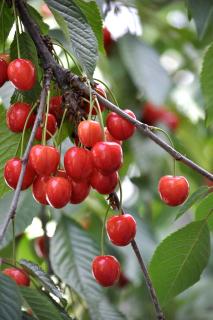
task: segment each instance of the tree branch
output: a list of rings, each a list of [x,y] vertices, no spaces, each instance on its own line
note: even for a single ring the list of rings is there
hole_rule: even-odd
[[[40,102],[37,114],[31,134],[24,154],[22,160],[22,167],[21,171],[17,185],[12,201],[11,205],[4,221],[0,226],[0,243],[1,243],[3,239],[10,221],[15,215],[20,195],[22,183],[24,178],[25,173],[29,155],[31,147],[32,147],[36,132],[38,127],[42,121],[42,116],[44,108],[46,104],[47,91],[49,91],[52,74],[51,69],[48,69],[45,74],[44,77],[44,82],[40,97]]]

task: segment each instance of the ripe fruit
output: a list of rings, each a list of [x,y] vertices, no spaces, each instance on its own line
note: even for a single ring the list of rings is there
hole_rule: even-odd
[[[8,77],[9,79],[14,85],[17,89],[26,91],[27,90],[31,90],[33,87],[35,83],[36,79],[36,73],[35,68],[33,64],[30,60],[24,59],[19,59],[21,58],[17,59],[16,59],[11,62],[10,63],[8,67]]]
[[[57,118],[55,119],[61,118],[63,114],[62,103],[62,96],[52,96],[50,100],[49,113],[52,114]]]
[[[3,86],[3,85],[8,79],[7,73],[8,65],[6,61],[1,58],[0,59],[0,87]]]
[[[101,172],[104,175],[108,175],[116,171],[121,167],[123,160],[123,155],[121,147],[119,144],[112,142],[99,142],[95,144],[95,145],[92,149],[93,162],[97,170]]]
[[[29,159],[29,161],[31,165],[38,175],[44,176],[48,176],[56,172],[58,165],[60,161],[60,155],[57,149],[50,146],[36,145],[34,146],[33,146],[30,152]]]
[[[126,275],[121,271],[119,279],[117,284],[119,288],[123,288],[127,286],[130,282]]]
[[[88,179],[91,175],[93,170],[93,163],[91,151],[82,148],[76,147],[72,147],[66,151],[64,158],[64,165],[67,175],[71,177],[74,181],[80,181]]]
[[[91,188],[90,184],[86,181],[78,182],[73,181],[71,182],[72,188],[72,192],[70,202],[73,204],[78,204],[85,200],[89,193]]]
[[[35,250],[38,256],[42,258],[46,258],[48,254],[47,251],[48,251],[47,249],[47,245],[45,236],[42,236],[35,239]]]
[[[54,135],[57,129],[57,123],[55,118],[54,115],[50,114],[48,114],[47,119],[47,125],[46,140],[48,140],[50,139],[52,135]],[[40,141],[42,140],[42,132],[44,128],[46,119],[46,115],[43,115],[43,122],[38,128],[36,132],[35,138]]]
[[[126,140],[128,139],[134,134],[135,130],[135,126],[124,119],[120,116],[113,112],[112,112],[110,113],[109,113],[106,120],[107,128],[109,132],[115,139],[120,140]],[[134,119],[136,119],[136,118],[133,112],[129,110],[126,109],[125,112],[126,113]]]
[[[6,162],[4,169],[4,178],[9,187],[13,189],[17,189],[16,188],[19,178],[21,172],[22,164],[20,159],[18,158],[12,158]],[[33,182],[35,176],[35,172],[29,163],[28,163],[26,167],[26,172],[25,170],[24,178],[22,184],[21,190],[24,190],[28,188]]]
[[[102,175],[99,171],[95,170],[94,171],[90,179],[90,182],[93,188],[97,190],[100,194],[109,194],[113,192],[118,182],[118,173],[116,172],[111,173],[113,174],[107,175]]]
[[[110,31],[109,31],[107,27],[105,27],[104,26],[103,31],[104,47],[106,51],[107,54],[109,54],[112,46],[113,42]]]
[[[4,268],[3,274],[7,275],[9,277],[16,282],[17,285],[22,286],[29,286],[30,284],[30,279],[27,273],[23,269],[13,268],[6,268],[5,270]]]
[[[189,192],[189,184],[185,177],[181,176],[172,176],[166,175],[168,176],[163,176],[160,180],[158,186],[158,190],[161,198],[163,202],[170,206],[177,206],[181,204],[185,201],[188,196]]]
[[[162,113],[159,119],[159,121],[163,123],[169,128],[174,131],[179,127],[180,122],[178,117],[174,112],[166,111],[165,109],[164,113]]]
[[[104,88],[101,84],[97,83],[99,84],[96,84],[95,89],[96,92],[105,98],[107,98],[106,93]],[[82,108],[86,110],[87,113],[89,113],[90,109],[90,103],[87,102],[83,100],[82,103]],[[100,103],[99,102],[100,110],[102,111],[106,108]],[[96,109],[94,108],[93,107],[92,114],[93,115],[97,115]],[[98,108],[97,105],[96,108]]]
[[[31,106],[29,104],[25,103],[20,103],[18,102],[12,105],[11,105],[7,111],[6,118],[6,122],[9,129],[14,132],[22,132],[24,128],[25,123],[29,114],[31,110]],[[35,119],[35,115],[33,114],[31,114],[27,122],[26,128],[30,128],[33,124]]]
[[[106,255],[104,256],[96,256],[93,261],[92,264],[92,272],[94,277],[99,284],[105,287],[108,287],[113,285],[118,281],[120,274],[120,265],[116,258],[114,256]]]
[[[40,203],[44,205],[48,205],[48,203],[46,199],[46,193],[47,183],[49,179],[49,177],[47,176],[37,176],[34,181],[33,184],[32,189],[32,193],[35,200]]]
[[[48,202],[52,207],[57,208],[61,208],[68,204],[70,200],[72,189],[70,181],[68,179],[61,177],[50,177],[47,183],[46,196]]]
[[[80,123],[78,127],[78,136],[82,144],[87,147],[92,147],[98,142],[103,140],[103,135],[102,131],[101,126],[98,122],[90,120],[85,120],[81,122]]]
[[[122,141],[120,141],[114,138],[109,132],[107,128],[105,128],[105,133],[106,141],[110,142],[114,142],[120,144],[118,145],[122,145]]]
[[[134,218],[131,215],[127,214],[121,214],[123,215],[118,215],[114,216],[109,219],[108,220],[106,226],[108,236],[112,243],[118,246],[125,246],[129,244],[134,238],[136,234],[136,222]]]

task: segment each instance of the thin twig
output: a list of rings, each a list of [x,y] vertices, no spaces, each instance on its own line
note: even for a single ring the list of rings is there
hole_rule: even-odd
[[[44,82],[40,97],[40,102],[37,114],[31,134],[24,154],[22,160],[22,167],[21,171],[17,185],[12,201],[11,205],[4,221],[0,226],[0,243],[1,243],[3,239],[11,219],[15,216],[18,203],[20,195],[22,183],[24,178],[25,173],[29,155],[31,147],[32,147],[36,132],[38,127],[42,121],[42,116],[44,108],[46,103],[47,91],[49,90],[51,79],[52,73],[50,69],[48,69],[45,74],[44,77]]]

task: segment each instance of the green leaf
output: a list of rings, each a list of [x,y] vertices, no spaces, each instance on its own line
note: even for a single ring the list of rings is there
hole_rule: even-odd
[[[75,4],[80,8],[82,12],[85,16],[94,33],[96,36],[98,43],[99,49],[103,54],[105,51],[103,43],[103,24],[101,15],[100,10],[95,0],[89,0],[85,2],[81,0],[74,0]]]
[[[204,0],[206,1],[200,0],[195,0],[197,1],[192,0],[188,0],[188,9],[193,19],[194,19],[199,39],[202,39],[206,32],[209,24],[212,22],[213,9],[213,5],[212,0]]]
[[[196,220],[201,220],[206,218],[208,222],[208,224],[211,230],[213,230],[213,193],[210,193],[206,198],[201,201],[196,210],[195,214]]]
[[[30,315],[25,312],[23,312],[22,315],[22,320],[38,320],[36,319],[31,315]]]
[[[12,8],[9,8],[9,7],[5,2],[3,10],[2,15],[0,18],[0,43],[1,51],[3,48],[3,43],[7,38],[12,27],[14,22],[14,16],[12,10]],[[0,6],[1,8],[1,4]],[[2,2],[1,3],[2,5]]]
[[[97,54],[97,40],[91,27],[88,23],[85,16],[80,9],[74,2],[73,0],[64,0],[60,1],[52,0],[47,0],[46,2],[52,11],[54,15],[57,22],[64,31],[66,36],[68,30],[71,44],[71,48],[75,56],[78,60],[81,65],[87,76],[91,78],[94,72],[96,65],[98,55]]]
[[[176,217],[177,220],[180,216],[181,216],[188,210],[198,201],[202,199],[208,195],[209,189],[207,186],[202,186],[191,195],[183,205],[179,208],[178,213]]]
[[[141,95],[145,95],[147,99],[158,105],[162,104],[165,100],[168,94],[171,84],[170,78],[167,73],[160,64],[160,60],[158,55],[156,51],[145,43],[135,36],[129,34],[121,38],[119,42],[119,46],[120,54],[132,80],[137,88]]]
[[[41,33],[44,34],[48,34],[49,28],[48,24],[47,24],[43,21],[42,17],[35,8],[29,5],[29,4],[25,4],[27,5],[27,9],[30,15],[38,26],[40,30]]]
[[[24,259],[23,259],[18,262],[31,274],[31,275],[39,280],[46,290],[50,292],[60,299],[64,299],[63,298],[61,293],[52,280],[49,275],[45,272],[36,264],[31,262]]]
[[[31,190],[27,190],[22,193],[21,194],[16,213],[15,226],[15,232],[16,236],[19,235],[24,232],[25,229],[31,224],[33,219],[38,213],[40,209],[40,206],[34,200],[32,196]],[[0,200],[0,228],[1,230],[1,225],[3,222],[8,211],[13,197],[13,193],[8,193],[4,198]],[[12,228],[11,224],[10,224],[4,237],[4,238],[0,244],[0,249],[4,247],[12,241]]]
[[[22,319],[21,310],[21,297],[17,286],[14,281],[9,278],[9,277],[4,275],[0,272],[0,314],[1,320],[9,320],[13,319],[16,320],[20,320]]]
[[[99,255],[99,251],[95,242],[74,220],[64,217],[62,217],[57,227],[55,234],[50,243],[50,257],[52,266],[55,273],[57,275],[67,284],[71,287],[87,302],[91,319],[94,320],[121,320],[126,318],[122,315],[109,303],[104,295],[103,289],[97,284],[92,275],[91,266],[92,261],[95,256]],[[104,307],[106,313],[101,313]]]
[[[207,265],[210,253],[210,235],[206,220],[202,220],[191,223],[179,230],[173,233],[163,240],[157,248],[150,263],[149,272],[159,299],[162,305],[167,304],[172,298],[197,282],[200,278],[202,271]]]
[[[213,122],[213,92],[212,88],[213,86],[213,42],[209,47],[205,54],[203,61],[202,69],[200,77],[202,92],[205,100],[206,112],[206,125],[208,126],[212,124]]]
[[[63,320],[62,315],[61,317],[60,313],[56,307],[47,296],[43,293],[35,289],[31,288],[23,287],[19,287],[19,289],[22,295],[32,310],[34,315],[36,316],[38,320]]]
[[[1,121],[0,130],[0,198],[7,192],[10,190],[6,184],[4,180],[4,168],[6,161],[15,156],[17,151],[17,148],[20,142],[21,138],[21,134],[15,134],[11,132],[8,128],[6,124],[6,110],[2,107],[4,106],[0,105],[0,117]]]

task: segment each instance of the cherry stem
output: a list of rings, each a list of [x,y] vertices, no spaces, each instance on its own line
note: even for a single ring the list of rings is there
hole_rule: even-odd
[[[105,226],[108,214],[110,208],[110,204],[109,204],[106,211],[103,222],[101,234],[101,255],[104,255],[104,242]]]
[[[68,110],[67,108],[66,108],[63,113],[62,119],[60,125],[57,138],[57,143],[59,146],[60,137],[62,129],[66,114]]]
[[[15,2],[14,0],[12,1],[13,3],[13,8],[15,20],[16,30],[16,36],[17,48],[18,58],[22,57],[21,56],[20,52],[19,37],[20,32],[18,22],[17,14],[16,11]]]
[[[37,105],[37,103],[35,103],[31,109],[26,119],[23,130],[22,135],[21,142],[20,157],[22,157],[23,153],[24,143],[24,139],[27,127],[28,122],[30,117],[35,109]]]
[[[121,182],[119,177],[118,181],[120,194],[119,207],[120,214],[123,214],[122,205],[122,203],[123,195]]]
[[[87,80],[88,85],[89,89],[89,103],[90,107],[89,109],[88,120],[91,120],[92,113],[94,102],[92,95],[92,91],[91,86],[89,80]]]
[[[95,98],[95,104],[97,105],[98,111],[98,116],[102,130],[103,136],[104,141],[106,141],[105,131],[104,129],[104,125],[101,109],[99,103],[96,97]]]
[[[3,42],[3,54],[5,51],[5,36],[4,21],[4,14],[3,16],[2,13],[3,11],[4,6],[5,2],[5,0],[3,0],[2,5],[0,11],[0,18],[1,16],[2,15],[2,30],[3,40],[2,38]]]
[[[42,134],[42,144],[45,145],[46,145],[46,136],[47,128],[48,116],[49,112],[50,98],[50,91],[49,89],[47,95],[46,108],[45,123],[44,128]]]
[[[2,3],[0,10],[0,17],[1,17],[5,3],[5,0],[3,0]]]
[[[95,78],[92,79],[96,81],[97,81],[102,84],[103,84],[110,94],[111,96],[114,101],[114,102],[118,107],[118,102],[115,96],[112,91],[107,84],[102,81],[102,80]]]
[[[15,215],[12,219],[12,235],[13,239],[12,244],[12,260],[14,265],[16,265],[16,250],[15,235]]]

